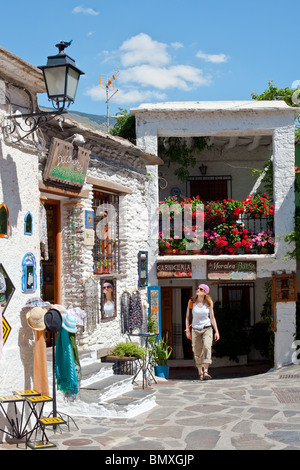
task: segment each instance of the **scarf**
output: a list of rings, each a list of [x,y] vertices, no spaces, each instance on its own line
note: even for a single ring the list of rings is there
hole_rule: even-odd
[[[65,393],[70,395],[74,395],[78,394],[78,382],[70,338],[69,332],[65,328],[61,328],[58,333],[57,337],[56,348],[56,367],[55,365],[57,384],[57,389]]]
[[[34,390],[38,392],[42,395],[49,395],[48,375],[47,368],[47,362],[46,343],[44,331],[37,331],[36,329],[35,333],[34,356],[34,367],[33,372]]]

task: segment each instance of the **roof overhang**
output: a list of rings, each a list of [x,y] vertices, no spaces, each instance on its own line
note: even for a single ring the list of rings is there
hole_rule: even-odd
[[[8,82],[24,88],[34,93],[45,93],[46,89],[43,77],[43,74],[41,70],[7,50],[0,46],[0,78]]]

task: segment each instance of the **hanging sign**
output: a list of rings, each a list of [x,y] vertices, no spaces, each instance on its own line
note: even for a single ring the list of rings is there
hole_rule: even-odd
[[[293,272],[292,274],[287,274],[273,275],[272,282],[272,288],[273,286],[272,293],[274,302],[282,302],[297,301],[297,293],[296,276]]]
[[[80,147],[74,146],[70,143],[53,137],[51,144],[43,176],[45,181],[51,183],[79,189],[83,186],[89,161],[90,151]]]
[[[207,279],[214,280],[256,280],[257,268],[256,261],[251,261],[243,260],[239,261],[233,260],[220,260],[216,261],[207,261]]]
[[[192,276],[192,269],[191,262],[158,262],[157,265],[157,278],[191,278]]]

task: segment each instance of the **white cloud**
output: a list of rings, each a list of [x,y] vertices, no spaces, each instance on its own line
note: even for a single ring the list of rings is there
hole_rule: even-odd
[[[210,76],[200,68],[194,66],[176,63],[174,58],[168,52],[169,49],[177,50],[184,46],[180,42],[175,42],[168,44],[153,40],[150,36],[144,33],[139,34],[131,37],[123,42],[118,50],[111,51],[103,50],[101,53],[102,64],[109,62],[116,64],[121,64],[121,67],[116,67],[120,72],[115,83],[115,87],[120,89],[114,96],[113,101],[121,105],[125,104],[128,105],[144,102],[159,101],[164,101],[168,100],[168,90],[179,90],[186,92],[205,86],[210,85],[212,80]],[[87,90],[85,94],[95,101],[105,101],[106,97],[104,89],[96,85]],[[215,56],[210,56],[210,60],[213,57],[216,62]],[[221,61],[220,55],[217,60]]]
[[[201,86],[209,84],[210,80],[208,76],[204,76],[202,70],[194,67],[182,65],[178,65],[167,67],[157,67],[149,65],[142,65],[134,67],[125,70],[121,70],[119,79],[121,84],[135,83],[144,87],[151,86],[157,89],[164,90],[171,88],[176,88],[187,91],[196,86]]]
[[[222,53],[218,54],[207,54],[199,50],[196,55],[197,58],[203,59],[207,62],[218,64],[216,63],[224,63],[228,61],[229,57]]]
[[[173,42],[172,44],[171,42],[171,46],[176,50],[177,50],[184,47],[182,43],[177,42]]]
[[[124,67],[128,67],[140,64],[151,64],[157,66],[164,66],[171,62],[171,58],[167,51],[167,44],[161,43],[152,39],[151,37],[144,33],[141,33],[123,42],[120,48],[121,54],[121,62]]]
[[[76,6],[72,11],[73,14],[84,14],[96,16],[100,13],[98,12],[92,8],[86,8],[82,6]]]

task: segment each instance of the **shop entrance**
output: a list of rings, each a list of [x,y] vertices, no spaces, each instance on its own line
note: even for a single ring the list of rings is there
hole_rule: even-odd
[[[164,337],[168,334],[168,341],[173,350],[171,359],[192,359],[193,355],[190,341],[186,339],[185,328],[185,323],[186,311],[189,299],[192,295],[192,287],[161,287],[161,314],[162,336]]]
[[[41,295],[42,299],[51,303],[52,304],[61,304],[61,233],[60,210],[60,201],[47,199],[43,202],[46,213],[46,227],[43,228],[47,230],[48,250],[43,248],[42,247],[41,270]],[[47,333],[47,345],[50,346],[50,334]]]

